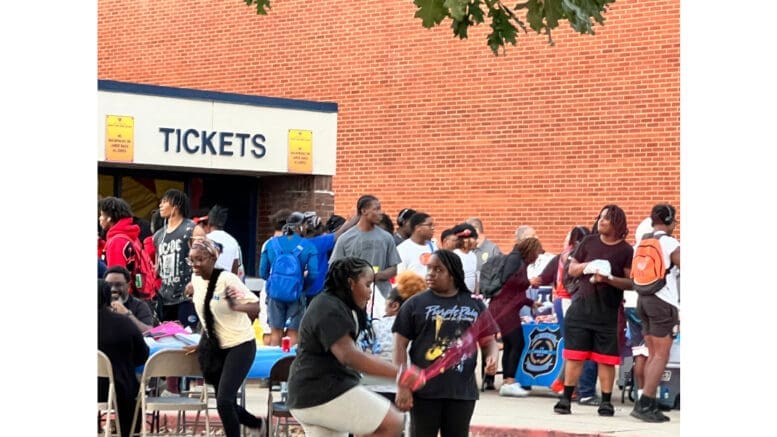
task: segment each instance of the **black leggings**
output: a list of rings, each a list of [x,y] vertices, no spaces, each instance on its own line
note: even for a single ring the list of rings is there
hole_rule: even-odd
[[[224,364],[218,382],[214,384],[216,395],[217,411],[222,422],[225,436],[230,437],[240,437],[240,423],[250,428],[258,428],[261,424],[261,420],[247,411],[241,406],[237,404],[237,394],[239,389],[246,377],[254,361],[256,352],[256,344],[254,340],[250,340],[234,347],[220,350],[224,357]]]
[[[411,437],[437,437],[439,432],[441,437],[468,437],[470,421],[475,407],[475,400],[433,399],[424,399],[414,396],[411,412]]]
[[[502,366],[503,378],[514,378],[517,371],[521,355],[525,346],[525,343],[522,326],[519,325],[518,328],[507,334],[502,333],[503,348],[502,355]]]

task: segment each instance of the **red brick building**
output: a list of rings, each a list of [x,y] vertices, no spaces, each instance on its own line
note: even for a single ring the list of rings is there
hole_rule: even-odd
[[[98,1],[98,79],[338,104],[336,176],[272,176],[258,191],[257,220],[261,230],[256,239],[265,239],[266,216],[294,197],[296,207],[349,215],[361,193],[375,194],[393,220],[400,209],[407,206],[432,214],[438,232],[473,215],[483,218],[486,234],[505,251],[511,246],[513,231],[520,224],[533,224],[547,249],[557,252],[566,233],[574,224],[591,225],[601,205],[617,203],[627,212],[631,234],[655,202],[667,201],[680,208],[680,2],[626,0],[615,2],[594,36],[575,34],[564,21],[554,33],[555,46],[550,47],[544,35],[520,33],[517,46],[508,46],[505,56],[495,57],[486,44],[487,24],[471,29],[469,40],[454,39],[448,22],[432,30],[423,29],[411,1],[394,0],[321,1],[273,0],[270,15],[259,16],[241,0],[186,2]]]

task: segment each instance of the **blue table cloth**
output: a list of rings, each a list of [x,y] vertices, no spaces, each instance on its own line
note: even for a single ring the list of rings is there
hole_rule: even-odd
[[[563,362],[562,355],[564,340],[561,334],[561,326],[556,323],[526,323],[522,325],[525,343],[525,347],[520,359],[515,379],[522,386],[550,386],[559,374]]]
[[[292,347],[290,352],[284,353],[279,346],[257,346],[257,349],[254,361],[248,374],[247,379],[260,379],[267,378],[273,365],[280,359],[287,356],[296,356],[296,346]],[[189,334],[189,335],[174,337],[166,337],[156,340],[146,337],[146,342],[149,347],[149,357],[160,350],[171,349],[180,349],[187,345],[199,344],[200,334]],[[143,370],[143,366],[139,366],[136,371],[141,374]]]

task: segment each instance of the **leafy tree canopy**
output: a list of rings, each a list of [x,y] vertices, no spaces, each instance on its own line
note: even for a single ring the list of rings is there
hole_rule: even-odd
[[[575,31],[582,34],[594,34],[593,26],[597,23],[603,26],[604,20],[603,14],[614,0],[529,0],[511,7],[500,0],[414,0],[417,10],[414,17],[420,18],[424,27],[429,28],[439,25],[448,17],[451,21],[451,28],[455,36],[464,39],[468,37],[468,29],[485,21],[486,17],[490,20],[491,31],[487,38],[487,43],[496,56],[505,52],[505,42],[515,46],[519,28],[527,34],[526,21],[534,32],[547,34],[549,44],[553,45],[552,30],[558,27],[560,21],[566,20]],[[271,0],[244,0],[248,6],[255,5],[258,14],[267,15]]]

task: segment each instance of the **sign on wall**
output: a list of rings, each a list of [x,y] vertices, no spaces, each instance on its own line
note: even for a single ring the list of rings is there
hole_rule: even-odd
[[[288,134],[288,171],[291,173],[312,173],[312,166],[313,162],[312,151],[312,131],[304,130],[297,130],[291,129]]]
[[[98,116],[105,129],[99,129],[98,141],[106,146],[98,148],[98,161],[121,162],[171,167],[235,170],[256,173],[298,173],[324,175],[335,175],[337,127],[337,104],[259,97],[103,81],[109,89],[100,88],[98,92]],[[153,95],[154,91],[164,95]]]
[[[106,160],[117,162],[133,162],[134,136],[134,120],[132,116],[112,115],[105,116],[105,150]]]

